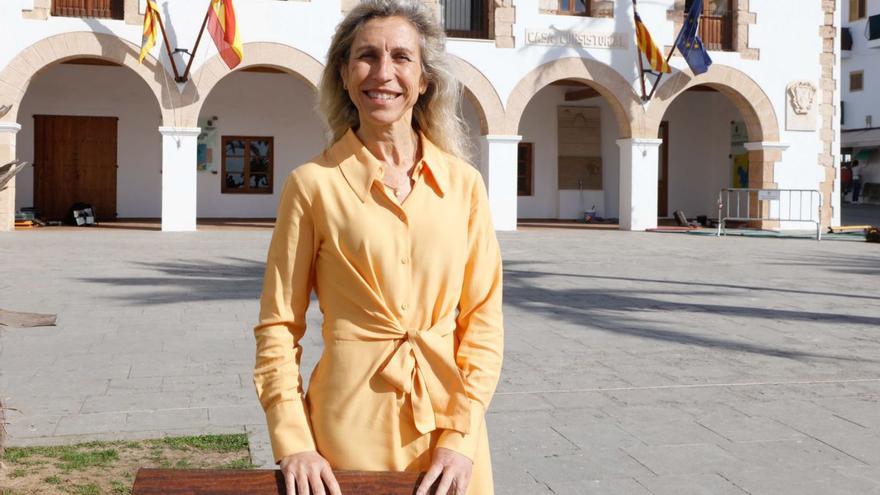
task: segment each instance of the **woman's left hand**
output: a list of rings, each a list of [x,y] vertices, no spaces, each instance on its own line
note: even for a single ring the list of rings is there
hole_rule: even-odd
[[[428,495],[430,488],[439,477],[440,482],[435,493],[439,495],[465,495],[471,478],[473,463],[468,457],[446,448],[439,447],[434,450],[433,461],[417,490],[415,495]],[[450,491],[451,486],[455,487],[454,491]]]

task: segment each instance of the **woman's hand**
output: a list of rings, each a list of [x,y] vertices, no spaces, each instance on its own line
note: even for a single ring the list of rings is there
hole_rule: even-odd
[[[434,450],[433,461],[417,490],[415,495],[428,495],[430,488],[439,477],[440,481],[435,495],[465,495],[471,478],[473,463],[468,457],[446,448],[439,447]],[[455,490],[450,493],[449,489],[454,486]]]
[[[329,489],[329,495],[341,495],[340,488],[329,464],[321,455],[314,451],[309,451],[291,455],[281,459],[280,465],[285,481],[288,495],[328,495],[324,488],[324,483]]]

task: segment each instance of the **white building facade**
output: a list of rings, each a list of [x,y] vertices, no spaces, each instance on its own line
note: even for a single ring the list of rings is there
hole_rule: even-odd
[[[861,178],[862,190],[861,201],[880,204],[880,0],[854,0],[845,2],[842,9],[842,22],[844,30],[842,38],[842,107],[843,111],[842,126],[842,161],[847,164],[858,161],[858,165],[854,170]],[[851,193],[845,196],[846,201],[853,199]]]
[[[716,216],[719,190],[731,187],[818,190],[823,208],[814,214],[824,226],[839,224],[840,75],[840,7],[835,0],[705,0],[702,33],[714,62],[706,73],[694,76],[680,56],[672,56],[673,73],[661,79],[649,103],[642,100],[631,0],[428,0],[446,21],[450,62],[467,95],[462,112],[470,125],[474,162],[486,180],[497,229],[515,230],[518,219],[576,219],[589,210],[602,217],[618,218],[622,230],[645,230],[679,209],[689,216]],[[141,65],[138,61],[145,0],[93,0],[91,10],[73,8],[74,0],[3,0],[0,5],[0,113],[0,164],[16,158],[33,162],[0,195],[0,230],[11,230],[14,210],[35,206],[46,216],[58,216],[73,202],[95,204],[99,218],[161,218],[163,230],[194,230],[197,218],[274,218],[284,176],[328,145],[315,105],[315,92],[333,29],[355,0],[235,0],[245,59],[233,72],[225,66],[206,33],[193,59],[189,79],[178,83],[161,39]],[[192,50],[209,1],[158,0],[171,48]],[[690,0],[641,1],[638,11],[660,48],[671,48]],[[174,54],[180,72],[191,59],[185,52]],[[803,224],[767,224],[775,228],[803,228]]]

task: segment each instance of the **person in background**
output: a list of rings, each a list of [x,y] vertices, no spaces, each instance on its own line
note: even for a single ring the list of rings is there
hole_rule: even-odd
[[[852,203],[856,204],[860,204],[861,178],[859,164],[859,160],[854,160],[852,163]]]

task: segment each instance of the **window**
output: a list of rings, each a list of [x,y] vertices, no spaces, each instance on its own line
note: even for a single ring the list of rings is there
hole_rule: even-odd
[[[856,21],[866,17],[866,0],[849,0],[849,21]]]
[[[490,8],[488,0],[442,0],[442,6],[444,27],[449,37],[480,39],[489,39],[489,20]]]
[[[589,16],[591,13],[591,0],[559,0],[557,13],[563,15],[576,15]]]
[[[518,146],[517,173],[517,190],[518,196],[533,196],[532,182],[533,172],[533,143],[520,142]]]
[[[856,71],[850,73],[849,78],[850,76],[849,88],[850,92],[863,91],[863,71]]]
[[[222,136],[223,153],[222,160],[222,176],[221,193],[244,193],[273,194],[273,137],[256,137]]]
[[[120,19],[124,19],[124,0],[52,0],[51,15],[55,16],[78,17],[87,17]]]
[[[732,4],[733,0],[704,0],[703,9],[700,20],[699,35],[707,50],[718,51],[733,51],[734,19]],[[689,10],[693,0],[685,0],[685,13]]]

